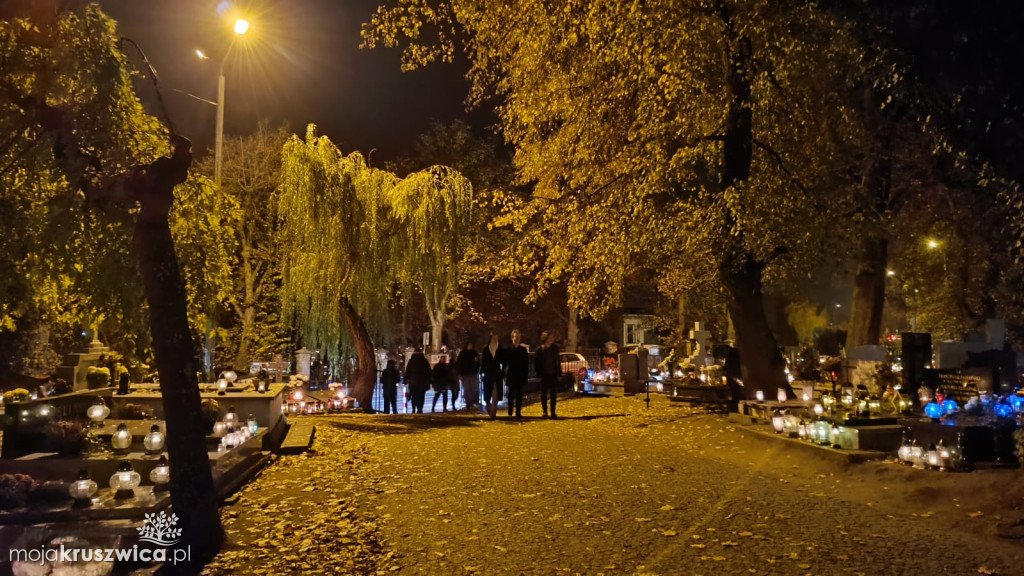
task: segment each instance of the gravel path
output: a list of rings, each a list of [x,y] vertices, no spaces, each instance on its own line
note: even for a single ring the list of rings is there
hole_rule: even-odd
[[[461,574],[659,574],[1024,574],[1024,545],[993,536],[1003,509],[1021,505],[1021,471],[996,470],[969,474],[943,474],[911,470],[890,462],[844,467],[781,443],[753,438],[721,416],[697,413],[657,396],[648,410],[639,398],[590,398],[559,401],[560,420],[540,420],[538,404],[525,408],[523,422],[467,414],[410,416],[354,415],[318,418],[317,454],[278,459],[227,511],[232,542],[210,573],[234,572],[444,575]],[[290,555],[292,564],[277,560]]]

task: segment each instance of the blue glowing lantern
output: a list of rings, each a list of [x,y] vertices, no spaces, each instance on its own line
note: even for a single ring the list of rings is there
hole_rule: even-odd
[[[995,404],[994,409],[995,414],[999,417],[1004,418],[1011,417],[1014,411],[1012,407],[1008,404],[1002,402]]]
[[[943,408],[939,403],[935,402],[930,402],[925,406],[924,411],[927,416],[931,418],[936,419],[940,418],[945,412]]]
[[[1012,394],[1008,396],[1007,400],[1010,406],[1017,412],[1021,412],[1022,406],[1024,406],[1024,396],[1020,396],[1016,394]]]
[[[944,414],[951,414],[956,412],[958,408],[957,404],[954,400],[946,398],[941,404],[942,408]]]

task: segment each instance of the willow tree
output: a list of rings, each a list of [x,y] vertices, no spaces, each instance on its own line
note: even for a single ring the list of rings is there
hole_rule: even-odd
[[[516,148],[515,162],[522,181],[535,184],[531,201],[512,206],[509,222],[531,233],[510,252],[509,267],[536,277],[541,290],[562,279],[568,282],[570,304],[594,316],[621,302],[624,280],[641,268],[663,272],[697,262],[712,262],[711,271],[728,295],[728,311],[736,330],[747,393],[787,386],[782,358],[766,317],[762,296],[766,281],[807,274],[828,241],[829,209],[843,202],[844,192],[834,175],[843,172],[846,144],[858,134],[846,101],[861,53],[844,27],[806,1],[661,0],[634,2],[570,0],[505,3],[488,0],[400,0],[383,5],[363,31],[368,46],[407,44],[403,64],[408,69],[436,60],[452,60],[461,45],[471,60],[472,102],[497,97],[502,132]]]
[[[394,219],[401,233],[396,237],[399,244],[396,256],[401,280],[417,287],[424,297],[425,306],[431,325],[434,350],[439,352],[444,325],[447,320],[463,274],[462,261],[472,230],[472,185],[461,173],[449,167],[438,165],[410,174],[394,186],[388,195]]]
[[[192,573],[219,549],[223,536],[202,423],[193,344],[188,323],[185,287],[178,264],[168,220],[176,186],[186,181],[191,160],[190,144],[186,139],[168,134],[155,118],[145,114],[131,84],[131,72],[112,21],[94,4],[63,2],[58,4],[25,0],[0,5],[0,58],[5,68],[0,80],[0,114],[4,130],[0,173],[24,181],[19,193],[36,194],[33,184],[40,183],[50,193],[62,198],[81,198],[84,210],[130,224],[132,245],[149,310],[150,325],[167,427],[171,501],[183,532],[183,543],[191,546],[192,558],[188,565],[180,564],[172,570]]]
[[[381,308],[395,276],[389,267],[393,236],[389,218],[388,193],[398,180],[388,172],[370,168],[358,152],[345,157],[327,137],[317,135],[311,124],[304,140],[292,136],[284,145],[278,210],[281,220],[283,271],[282,299],[285,315],[294,319],[306,343],[318,345],[336,366],[346,358],[344,334],[350,334],[358,363],[355,375],[354,395],[363,407],[369,408],[376,379],[376,366],[372,341],[363,316]]]

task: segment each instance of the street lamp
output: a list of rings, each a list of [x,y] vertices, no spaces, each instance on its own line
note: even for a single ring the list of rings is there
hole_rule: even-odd
[[[244,35],[249,31],[250,23],[244,19],[236,19],[233,26],[234,35],[232,35],[230,44],[220,63],[218,74],[218,97],[216,103],[211,103],[216,106],[215,155],[214,179],[215,185],[219,190],[221,185],[222,165],[223,131],[225,96],[225,83],[224,68],[238,36]],[[205,336],[204,367],[208,376],[211,372],[212,362],[212,344],[211,340],[212,326],[211,322],[208,318]],[[196,56],[201,60],[208,60],[209,56],[200,49],[195,49]],[[210,102],[204,99],[197,98],[205,102]]]
[[[248,21],[243,19],[237,19],[233,27],[234,35],[228,49],[221,62],[218,75],[218,91],[216,124],[215,145],[215,169],[214,180],[218,190],[221,184],[222,162],[223,134],[224,109],[225,95],[225,83],[224,68],[234,44],[235,38],[238,36],[245,35],[248,31],[250,26]]]

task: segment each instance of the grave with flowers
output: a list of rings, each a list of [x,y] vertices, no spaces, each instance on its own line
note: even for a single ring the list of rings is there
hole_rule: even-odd
[[[167,490],[172,464],[165,453],[169,434],[162,418],[163,407],[158,385],[135,384],[116,394],[113,388],[79,390],[32,399],[19,397],[3,406],[3,442],[0,460],[0,525],[122,518],[137,518],[170,505]],[[221,395],[216,384],[203,386],[204,416],[208,417],[207,450],[216,488],[224,496],[245,482],[267,459],[267,451],[282,439],[285,425],[282,415],[284,385],[276,384],[257,391],[254,383],[233,382],[232,391]]]

